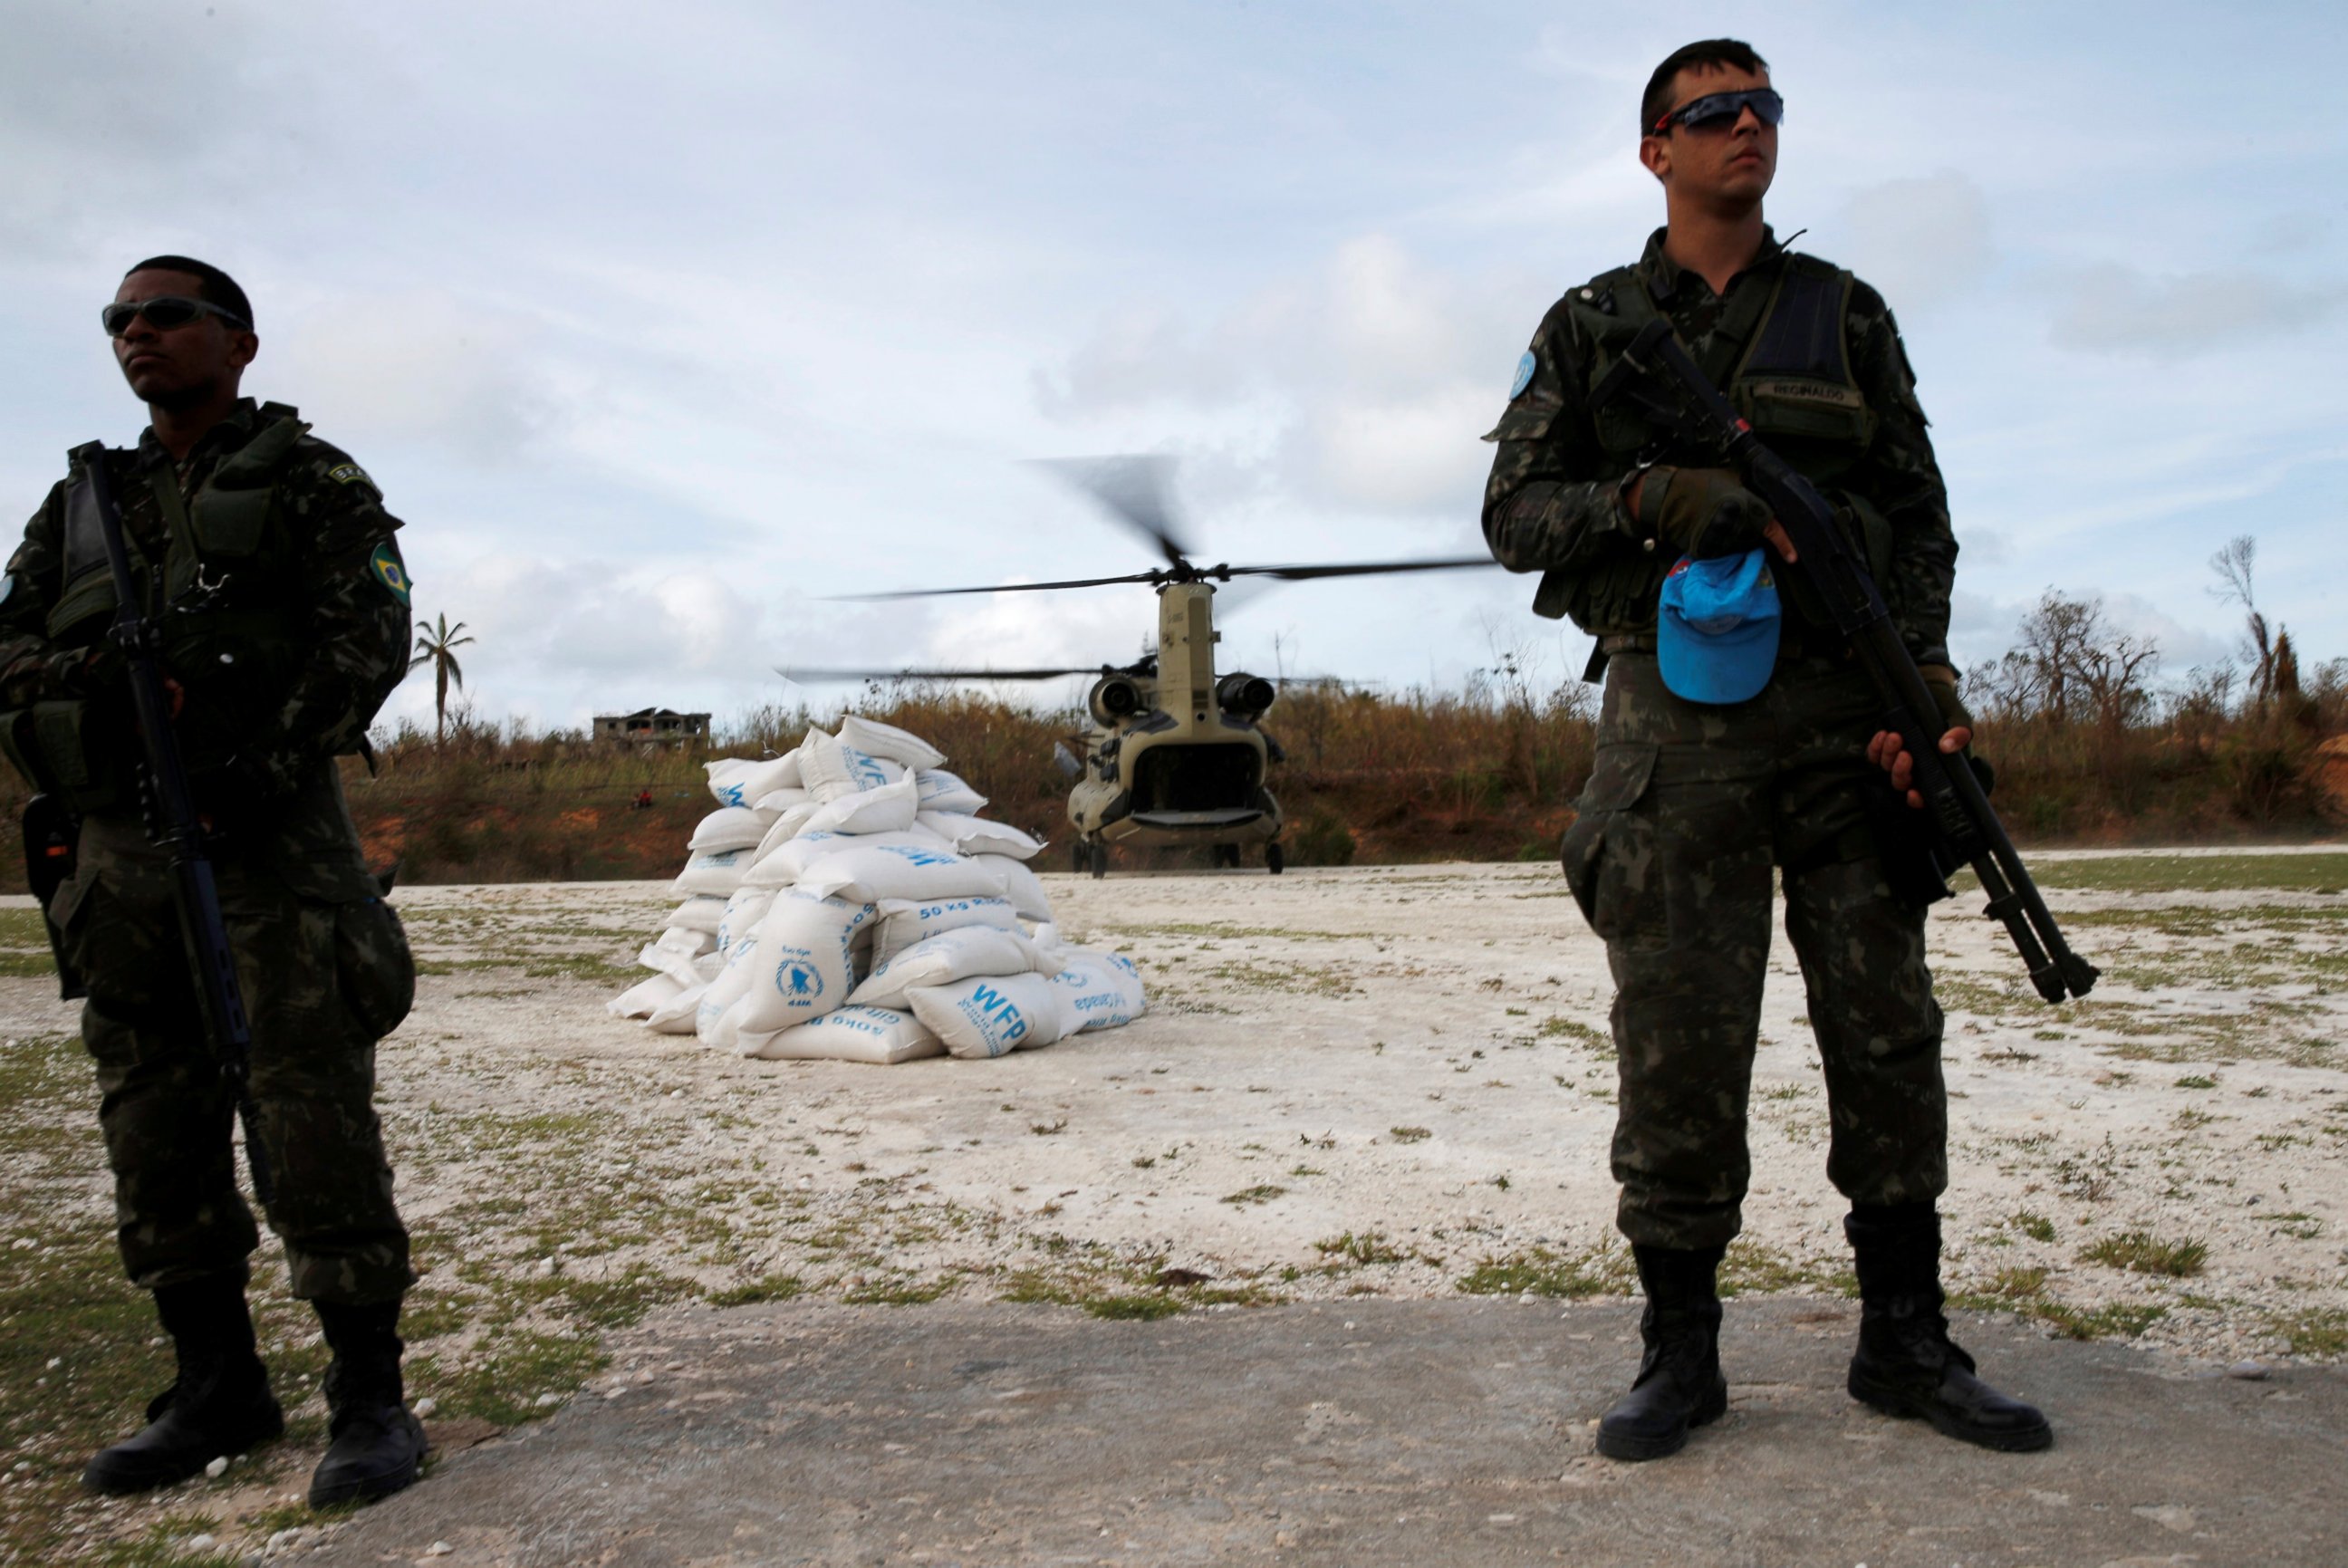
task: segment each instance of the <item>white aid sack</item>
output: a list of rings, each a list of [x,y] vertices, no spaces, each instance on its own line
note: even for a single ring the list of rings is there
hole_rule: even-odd
[[[859,835],[908,830],[915,827],[918,807],[915,781],[910,776],[891,784],[842,796],[817,807],[801,831],[808,833],[825,831]]]
[[[973,814],[984,809],[988,799],[975,791],[956,774],[939,769],[924,769],[915,774],[922,811]]]
[[[1062,948],[1057,954],[1063,964],[1050,984],[1059,1004],[1063,1037],[1082,1031],[1122,1026],[1141,1016],[1146,1007],[1142,981],[1134,964],[1121,954],[1095,949]]]
[[[671,892],[679,896],[700,894],[726,899],[737,889],[753,861],[751,847],[695,852],[672,885]]]
[[[664,972],[651,976],[606,1004],[608,1012],[621,1018],[648,1018],[686,987],[672,975]]]
[[[810,730],[798,753],[804,784],[817,801],[827,802],[848,794],[877,788],[901,780],[909,772],[902,764],[867,755],[818,730]]]
[[[1055,975],[1060,967],[1056,959],[1042,953],[1023,934],[983,926],[970,926],[935,935],[877,965],[850,996],[850,1003],[890,1008],[905,1007],[905,994],[915,986],[936,986],[976,975],[1009,975],[1035,972]]]
[[[695,851],[748,848],[759,843],[773,819],[746,807],[724,807],[703,819],[688,841],[687,850]]]
[[[727,900],[723,897],[702,895],[686,899],[666,918],[665,928],[695,930],[714,934],[722,918]]]
[[[771,824],[754,852],[753,872],[748,881],[756,884],[756,865],[780,846],[801,834],[816,813],[823,808],[809,799],[783,810]]]
[[[654,1010],[645,1020],[647,1027],[654,1032],[674,1035],[693,1035],[695,1031],[695,1019],[700,1000],[705,990],[705,985],[696,985],[678,992],[669,1000]]]
[[[705,763],[711,791],[721,806],[749,807],[770,791],[801,784],[797,752],[765,759],[726,758]]]
[[[812,794],[803,788],[793,786],[769,791],[752,803],[752,809],[773,816],[812,800]]]
[[[977,897],[931,901],[883,900],[878,903],[880,917],[872,956],[876,967],[921,942],[945,932],[978,925],[1013,933],[1020,930],[1017,914],[1007,900],[996,897]]]
[[[695,985],[705,985],[713,981],[722,973],[729,961],[730,954],[714,948],[695,959],[692,965]]]
[[[670,940],[675,937],[714,945],[708,934],[668,932],[641,950],[637,961],[642,966],[674,979],[680,988],[704,984],[703,979],[695,966],[695,960],[713,948],[707,944],[691,951]]]
[[[856,982],[854,949],[859,933],[878,915],[870,902],[835,899],[788,890],[776,898],[762,923],[750,966],[753,975],[741,1027],[746,1034],[761,1034],[802,1024],[843,1006]]]
[[[762,1059],[830,1059],[890,1066],[920,1057],[945,1055],[946,1048],[937,1036],[908,1012],[851,1005],[813,1021],[768,1035],[743,1034],[735,1047],[742,1057]]]
[[[914,828],[904,831],[862,835],[808,831],[778,846],[762,857],[745,881],[747,886],[788,887],[797,883],[820,859],[854,849],[900,845],[946,852],[949,848],[932,835]]]
[[[1004,878],[989,865],[942,848],[911,844],[862,845],[827,853],[811,864],[796,884],[803,891],[821,895],[839,895],[870,902],[882,898],[931,899],[1004,895]]]
[[[1013,826],[964,814],[924,810],[918,814],[917,824],[953,845],[959,852],[999,854],[1023,861],[1031,859],[1044,850],[1044,843]]]
[[[980,852],[971,856],[989,873],[995,876],[1002,885],[1003,892],[1022,919],[1048,923],[1054,915],[1041,882],[1035,872],[1023,861],[998,853]]]
[[[722,971],[705,991],[695,1014],[695,1031],[705,1047],[716,1045],[718,1026],[751,989],[756,970],[756,943],[738,944]]]
[[[716,949],[729,955],[741,942],[754,937],[758,925],[774,896],[773,890],[745,885],[729,899],[716,940]]]
[[[1061,1037],[1061,1016],[1052,981],[1035,974],[973,978],[937,987],[916,987],[908,997],[914,1015],[940,1037],[952,1055],[966,1059],[1000,1057],[1014,1049],[1048,1045]]]
[[[903,729],[850,713],[841,718],[837,737],[840,744],[867,755],[893,761],[909,769],[937,769],[946,760],[944,755],[927,742]]]

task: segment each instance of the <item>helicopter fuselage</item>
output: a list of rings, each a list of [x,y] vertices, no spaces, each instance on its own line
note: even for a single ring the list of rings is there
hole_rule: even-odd
[[[1096,725],[1088,738],[1084,776],[1070,791],[1069,820],[1086,842],[1148,847],[1268,844],[1277,839],[1283,826],[1278,803],[1263,783],[1270,749],[1252,712],[1229,706],[1214,667],[1211,583],[1179,582],[1161,586],[1159,645],[1153,674],[1108,676],[1096,686],[1089,704]]]

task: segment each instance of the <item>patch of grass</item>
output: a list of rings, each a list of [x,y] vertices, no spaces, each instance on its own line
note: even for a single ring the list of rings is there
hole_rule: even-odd
[[[2348,853],[2274,854],[2255,852],[2187,856],[2138,853],[2089,859],[2038,861],[2032,866],[2034,878],[2042,888],[2147,892],[2262,889],[2329,893],[2348,882]],[[1969,872],[1963,874],[1967,886],[1959,891],[1976,891]]]
[[[1341,1256],[1361,1265],[1396,1264],[1406,1260],[1406,1254],[1392,1244],[1382,1232],[1371,1231],[1357,1233],[1350,1230],[1336,1236],[1319,1240],[1313,1243],[1315,1250],[1326,1255]]]
[[[2271,1326],[2283,1338],[2292,1355],[2308,1357],[2348,1356],[2348,1311],[2338,1309],[2313,1309],[2271,1317]]]
[[[1614,1054],[1613,1043],[1610,1033],[1578,1020],[1559,1016],[1546,1019],[1536,1033],[1538,1038],[1569,1041],[1579,1045],[1597,1055],[1611,1057]]]
[[[1406,1144],[1425,1140],[1432,1136],[1430,1130],[1424,1127],[1411,1126],[1396,1126],[1389,1129],[1389,1135],[1395,1142]]]
[[[2019,1211],[2010,1217],[2007,1222],[2012,1228],[2032,1240],[2043,1243],[2052,1243],[2055,1238],[2055,1228],[2049,1219],[2033,1211]]]
[[[942,1298],[952,1287],[952,1281],[942,1277],[926,1281],[909,1275],[895,1275],[854,1284],[841,1294],[841,1301],[856,1304],[898,1305],[923,1305]]]
[[[800,1295],[804,1287],[800,1277],[795,1274],[767,1275],[740,1285],[708,1293],[706,1298],[713,1306],[727,1307],[790,1300]]]
[[[2208,1075],[2186,1075],[2174,1080],[2173,1087],[2179,1088],[2200,1090],[2215,1089],[2218,1086],[2217,1079]]]
[[[1758,1245],[1741,1236],[1728,1247],[1718,1274],[1718,1293],[1724,1299],[1747,1294],[1766,1294],[1795,1289],[1813,1288],[1823,1283],[1816,1270],[1795,1262],[1784,1254]]]
[[[1635,1285],[1636,1271],[1628,1250],[1612,1243],[1581,1253],[1568,1253],[1540,1245],[1502,1256],[1487,1258],[1457,1281],[1456,1288],[1467,1295],[1529,1295],[1551,1298],[1578,1299],[1594,1295],[1623,1294]]]
[[[1258,1184],[1224,1196],[1220,1201],[1225,1203],[1242,1206],[1264,1203],[1284,1194],[1286,1189],[1273,1184]]]
[[[2180,1278],[2193,1277],[2202,1272],[2208,1254],[2207,1244],[2199,1241],[2165,1242],[2137,1229],[2100,1239],[2079,1252],[2080,1260],[2098,1263],[2136,1273]]]
[[[2116,1303],[2095,1308],[2080,1308],[2052,1302],[2040,1302],[2032,1306],[2032,1315],[2049,1324],[2065,1337],[2081,1340],[2114,1337],[2136,1338],[2168,1314],[2166,1305]]]

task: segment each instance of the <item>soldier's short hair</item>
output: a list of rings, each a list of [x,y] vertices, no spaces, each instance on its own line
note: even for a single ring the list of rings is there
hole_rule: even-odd
[[[245,292],[221,267],[184,255],[164,254],[142,260],[126,271],[125,276],[144,270],[168,270],[191,274],[199,280],[198,296],[207,303],[235,314],[251,327],[255,319]]]
[[[1683,69],[1710,66],[1730,67],[1756,74],[1767,71],[1767,65],[1748,44],[1735,39],[1718,38],[1686,44],[1665,57],[1651,77],[1642,98],[1640,135],[1650,135],[1656,121],[1672,108],[1671,96],[1673,80]]]

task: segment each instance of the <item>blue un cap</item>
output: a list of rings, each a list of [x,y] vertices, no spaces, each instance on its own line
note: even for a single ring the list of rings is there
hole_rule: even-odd
[[[1669,690],[1686,700],[1715,705],[1742,703],[1765,687],[1776,663],[1781,624],[1780,604],[1772,572],[1760,547],[1738,555],[1703,560],[1682,559],[1672,569],[1662,586],[1658,615],[1657,653],[1660,674]]]

